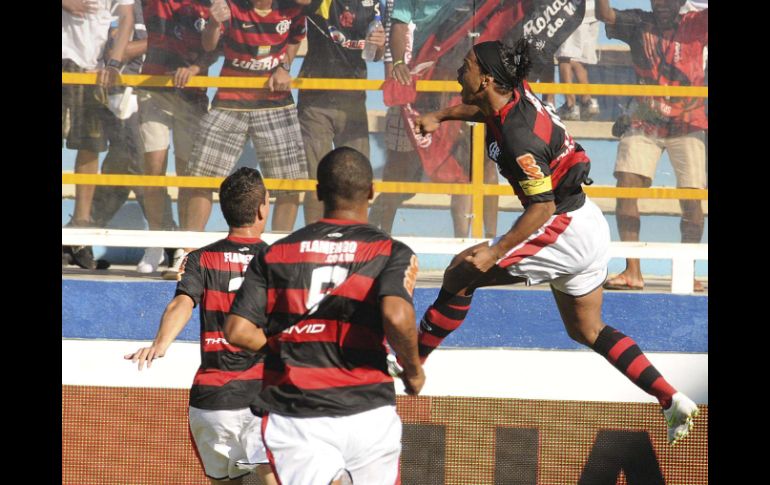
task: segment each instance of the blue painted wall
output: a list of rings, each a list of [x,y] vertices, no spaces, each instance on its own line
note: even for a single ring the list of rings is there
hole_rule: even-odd
[[[167,281],[137,282],[96,281],[62,279],[62,338],[149,340],[154,338],[163,310],[174,294],[175,284]],[[464,324],[444,341],[444,347],[499,347],[537,349],[583,349],[566,335],[550,291],[533,290],[481,289],[476,292],[470,312]],[[633,294],[606,292],[603,315],[604,321],[634,338],[644,351],[708,352],[708,298],[704,296],[684,296],[665,294]],[[416,288],[415,293],[415,306],[418,319],[433,301],[439,288]],[[199,333],[198,309],[180,336],[180,340],[197,341]]]

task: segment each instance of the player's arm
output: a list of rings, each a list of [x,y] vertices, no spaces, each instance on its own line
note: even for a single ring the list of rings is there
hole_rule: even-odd
[[[244,275],[243,283],[236,294],[225,322],[223,333],[229,344],[255,352],[266,351],[267,338],[263,329],[267,322],[266,310],[267,304],[267,284],[265,276],[264,255],[268,248],[263,248],[257,256],[252,259]]]
[[[138,369],[142,370],[146,362],[148,368],[150,367],[153,360],[164,356],[168,348],[185,326],[190,319],[195,305],[193,299],[189,296],[185,294],[178,294],[167,306],[161,319],[161,323],[155,338],[151,346],[147,347],[142,347],[135,352],[124,356],[125,359],[130,360],[134,363],[138,362]]]
[[[384,331],[389,344],[397,354],[399,363],[404,369],[400,376],[404,384],[407,394],[416,395],[420,392],[425,382],[425,375],[418,354],[417,330],[415,324],[415,315],[413,305],[399,296],[384,296],[381,300],[381,309]]]
[[[486,119],[479,107],[474,105],[460,104],[454,106],[448,107],[441,110],[425,114],[417,118],[414,129],[415,134],[423,135],[433,132],[437,130],[441,122],[454,120],[465,121],[482,122]]]
[[[267,342],[267,338],[263,330],[255,325],[255,323],[240,315],[231,313],[227,316],[224,329],[224,335],[226,340],[231,344],[246,350],[257,352],[263,351]]]
[[[544,224],[554,214],[556,207],[554,201],[534,202],[529,205],[507,233],[505,233],[495,245],[489,246],[480,245],[469,255],[465,259],[480,271],[485,272],[494,266],[498,260],[504,256],[507,252],[522,242]]]

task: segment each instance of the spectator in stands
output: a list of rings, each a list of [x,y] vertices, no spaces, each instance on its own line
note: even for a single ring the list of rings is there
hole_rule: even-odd
[[[148,50],[141,74],[173,76],[175,89],[161,88],[144,88],[139,97],[141,132],[144,145],[144,175],[166,175],[168,149],[173,136],[176,175],[189,176],[188,163],[200,120],[208,111],[208,101],[205,88],[185,88],[190,78],[197,75],[207,75],[209,66],[216,60],[218,54],[205,52],[202,46],[201,35],[209,20],[208,0],[148,0],[144,10],[148,34]],[[163,217],[164,201],[169,196],[166,187],[144,187],[144,194],[149,230],[169,230],[173,229]],[[148,248],[136,269],[140,272],[154,272],[164,259],[163,248]],[[168,269],[161,274],[166,279],[176,279],[178,267],[184,256],[183,249],[178,249],[173,253]],[[178,202],[179,225],[185,228],[188,190],[180,187]]]
[[[307,179],[307,163],[297,113],[290,90],[291,82],[290,67],[306,31],[305,9],[311,0],[295,0],[275,3],[271,0],[214,0],[210,10],[211,16],[202,37],[204,50],[211,52],[216,49],[221,39],[225,59],[220,76],[267,78],[267,89],[219,88],[214,98],[211,111],[202,118],[190,161],[190,176],[226,177],[233,169],[243,150],[247,136],[251,137],[262,173],[268,178],[281,179]],[[185,230],[204,231],[212,209],[212,189],[193,189],[187,205],[187,221],[182,226]],[[299,192],[274,191],[276,197],[272,220],[272,231],[289,231],[294,227],[299,201]]]
[[[225,318],[251,259],[267,246],[260,238],[268,217],[269,203],[262,177],[256,169],[243,167],[225,179],[220,188],[222,212],[230,230],[227,237],[190,253],[185,259],[183,275],[177,286],[175,295],[164,312],[153,344],[123,357],[137,364],[140,371],[146,363],[148,369],[155,359],[163,357],[170,346],[191,319],[194,307],[200,305],[200,342],[201,362],[190,391],[189,408],[190,434],[201,464],[211,484],[241,484],[243,477],[255,468],[267,485],[277,484],[269,468],[260,433],[262,419],[252,414],[249,406],[262,387],[262,356],[231,345],[223,338]]]
[[[393,63],[385,70],[403,85],[411,85],[414,79],[411,69],[417,68],[415,59],[432,56],[422,50],[433,50],[443,42],[476,12],[469,12],[467,2],[463,0],[435,1],[395,0],[390,22],[389,43]],[[383,181],[421,181],[424,173],[423,161],[416,150],[412,136],[405,120],[404,106],[392,106],[387,111],[385,141],[387,150],[383,177]],[[456,64],[470,45],[467,40],[460,40],[454,44],[441,47],[441,54],[429,68],[431,75],[421,71],[421,78],[439,80],[456,79]],[[370,223],[391,234],[396,212],[401,204],[416,194],[382,193],[375,199],[370,215]],[[459,176],[454,182],[467,182],[470,163],[470,147],[464,125],[451,134],[455,140],[445,157],[457,161]],[[452,195],[450,205],[455,237],[468,237],[471,223],[471,196]],[[413,106],[420,112],[433,111],[457,95],[452,93],[418,93]],[[494,235],[496,231],[497,197],[486,197],[484,216],[487,234]],[[497,183],[497,173],[492,163],[487,160],[485,167],[485,182]],[[447,135],[433,134],[434,147],[438,144],[435,140]]]
[[[87,0],[62,0],[62,72],[97,72],[97,85],[62,85],[62,141],[67,140],[66,147],[77,151],[74,173],[97,173],[99,166],[99,153],[107,150],[107,141],[102,119],[110,113],[97,100],[98,87],[108,87],[114,84],[118,74],[123,65],[124,53],[131,36],[133,24],[132,0],[114,0],[106,2],[94,2]],[[92,227],[91,212],[94,186],[78,184],[75,190],[75,209],[68,226],[75,227]],[[71,261],[85,269],[96,269],[97,265],[90,246],[62,247],[62,262]],[[105,58],[106,62],[102,62],[102,55],[108,36],[109,29],[114,14],[118,16],[118,27],[114,47]]]
[[[126,88],[121,86],[108,89],[109,97],[106,101],[110,107],[111,115],[105,116],[104,126],[109,143],[108,151],[102,163],[101,172],[105,174],[124,174],[141,175],[143,171],[144,152],[139,127],[139,116],[137,110],[136,94],[132,94],[133,88]],[[143,197],[143,188],[139,187],[98,185],[95,189],[91,213],[92,222],[97,227],[105,227],[112,219],[127,200],[132,189],[135,193],[138,202],[146,215]],[[147,34],[143,19],[142,4],[136,1],[133,6],[134,20],[134,34],[125,51],[126,62],[122,74],[139,74],[147,48]],[[174,227],[170,197],[165,192],[164,196],[163,227]],[[106,44],[105,55],[109,54],[117,29],[110,29],[111,37]],[[122,113],[121,107],[126,111]]]
[[[380,12],[380,4],[376,2],[352,2],[341,0],[333,0],[325,3],[308,17],[307,51],[299,75],[304,78],[340,78],[367,79],[367,66],[361,55],[367,41],[377,46],[376,61],[382,57],[385,43],[385,29],[374,30],[367,38],[368,26]],[[299,90],[297,108],[308,165],[309,178],[315,178],[319,159],[335,147],[346,146],[355,148],[369,158],[369,135],[365,91]],[[306,225],[316,221],[322,216],[323,209],[314,191],[307,191],[305,195],[303,206]]]
[[[651,0],[652,12],[637,10],[617,10],[609,7],[609,0],[596,0],[596,17],[606,24],[607,37],[620,39],[629,44],[633,63],[640,84],[661,85],[704,86],[704,49],[708,43],[708,9],[679,14],[685,0]],[[619,187],[650,187],[662,151],[667,150],[675,171],[678,187],[700,189],[706,187],[705,158],[705,131],[708,127],[704,98],[645,97],[641,100],[636,110],[632,113],[631,126],[619,141],[615,173]],[[703,234],[704,217],[700,200],[679,200],[682,211],[681,237],[682,243],[699,243]],[[636,199],[619,199],[617,203],[616,214],[621,241],[639,241],[640,217]],[[607,281],[607,289],[642,289],[644,285],[639,259],[626,259],[626,270]],[[702,283],[695,280],[695,291],[703,291]]]
[[[596,65],[598,60],[596,51],[599,29],[599,23],[595,16],[593,0],[586,0],[585,14],[582,23],[555,52],[555,56],[559,64],[560,82],[565,83],[573,83],[573,74],[579,83],[585,84],[589,83],[588,74],[584,64]],[[598,101],[589,95],[582,95],[579,105],[574,94],[565,94],[565,103],[556,112],[562,120],[579,120],[588,121],[600,113]]]

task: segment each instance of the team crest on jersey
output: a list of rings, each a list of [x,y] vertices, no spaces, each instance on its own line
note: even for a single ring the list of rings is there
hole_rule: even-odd
[[[500,148],[497,142],[498,141],[494,141],[489,145],[488,150],[488,154],[491,159],[496,162],[500,154]]]
[[[276,31],[280,34],[285,34],[289,29],[291,24],[291,20],[284,19],[279,22],[276,26]]]
[[[202,32],[205,28],[207,21],[203,18],[198,18],[194,23],[194,27],[197,32]]]

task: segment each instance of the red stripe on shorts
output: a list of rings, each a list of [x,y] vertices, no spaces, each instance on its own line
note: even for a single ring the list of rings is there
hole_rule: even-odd
[[[536,254],[541,250],[555,242],[561,234],[565,232],[571,221],[571,217],[567,214],[560,214],[554,218],[552,222],[546,226],[543,233],[522,245],[519,249],[514,250],[503,258],[498,264],[501,268],[506,268],[518,263],[525,258],[530,257]]]

